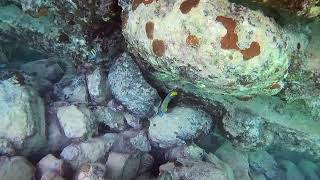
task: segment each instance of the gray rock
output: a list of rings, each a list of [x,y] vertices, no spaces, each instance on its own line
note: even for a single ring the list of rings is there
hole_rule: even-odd
[[[108,107],[114,111],[119,112],[124,112],[125,109],[123,105],[118,102],[117,100],[113,99],[112,99],[108,102],[107,107]]]
[[[71,138],[81,138],[90,137],[96,133],[97,131],[97,127],[94,116],[90,111],[89,109],[84,106],[80,106],[78,107],[74,105],[71,105],[67,106],[63,106],[58,108],[57,111],[57,116],[59,120],[60,125],[63,130],[66,137]]]
[[[4,156],[1,156],[0,159],[0,175],[1,179],[6,180],[32,180],[34,177],[35,169],[30,162],[27,161],[24,157],[18,156],[13,157],[9,158]]]
[[[125,119],[122,113],[121,112],[117,112],[108,107],[99,106],[94,109],[94,113],[98,122],[100,122],[109,127],[113,130],[118,131],[122,131],[126,129]]]
[[[55,152],[60,151],[70,143],[70,139],[67,137],[65,135],[63,130],[60,126],[60,124],[57,116],[57,112],[56,112],[58,107],[56,107],[54,106],[59,106],[61,105],[56,105],[60,103],[56,103],[53,106],[53,107],[48,107],[48,110],[46,118],[47,122],[47,134],[48,138],[47,151],[50,152]],[[66,105],[68,104],[63,104]]]
[[[40,180],[66,180],[58,174],[54,172],[48,171],[50,172],[45,173],[41,178]]]
[[[151,146],[148,138],[145,132],[144,131],[140,131],[136,136],[131,138],[130,141],[133,146],[137,149],[143,152],[147,152],[151,151]]]
[[[132,58],[127,54],[122,54],[117,60],[115,64],[111,68],[108,76],[108,80],[110,85],[111,91],[115,98],[121,102],[128,110],[131,114],[139,118],[149,118],[155,114],[160,103],[160,98],[156,90],[152,87],[145,81],[139,68],[134,62]]]
[[[120,134],[119,135],[117,139],[117,143],[114,144],[112,148],[112,151],[115,152],[129,154],[134,154],[138,152],[147,152],[151,150],[150,142],[149,141],[144,131],[140,131],[128,130],[126,131],[125,131]]]
[[[100,161],[104,162],[107,157],[106,156],[116,139],[116,134],[106,134],[106,135],[99,137],[90,139],[84,142],[78,143],[74,143],[64,148],[60,155],[60,156],[72,166],[72,168],[76,169],[80,168],[82,164],[89,163],[94,163]]]
[[[59,81],[63,76],[64,75],[64,71],[61,67],[55,60],[49,59],[42,59],[44,60],[39,60],[26,63],[21,66],[20,69],[29,75],[30,75],[37,78],[35,79],[44,79],[50,81],[51,83],[55,83]]]
[[[5,80],[0,80],[0,114],[1,118],[0,129],[0,138],[6,139],[13,144],[17,151],[19,151],[23,154],[28,154],[36,151],[45,146],[46,140],[45,116],[44,104],[38,93],[28,86],[25,86],[23,77],[19,74],[16,74]]]
[[[209,154],[205,154],[204,160],[205,162],[209,162],[215,165],[216,166],[220,169],[224,169],[226,173],[227,179],[230,180],[235,180],[235,178],[233,170],[229,165],[218,158],[218,157],[211,153],[207,153]]]
[[[201,180],[210,180],[214,177],[215,180],[228,180],[227,174],[226,173],[224,169],[221,169],[213,164],[207,162],[190,160],[188,159],[180,159],[174,162],[170,162],[160,166],[160,174],[158,178],[160,180],[173,180],[180,179]]]
[[[172,111],[168,113],[163,116],[156,116],[150,119],[149,134],[149,138],[152,143],[162,148],[168,148],[183,145],[187,143],[185,142],[195,138],[199,135],[208,133],[212,126],[212,120],[208,114],[202,111],[186,107],[174,107]]]
[[[262,145],[267,145],[264,124],[265,122],[263,118],[253,114],[250,111],[246,110],[239,109],[235,109],[233,110],[229,110],[229,112],[224,116],[223,120],[223,124],[224,130],[230,134],[232,140],[236,141],[237,145],[247,149],[253,149],[253,150]]]
[[[108,160],[106,164],[106,174],[108,178],[113,179],[129,180],[135,178],[137,175],[139,168],[141,156],[142,155],[138,153],[136,154],[127,154],[111,152],[109,155]]]
[[[86,81],[85,76],[80,75],[78,76],[71,77],[73,76],[71,76],[62,80],[54,87],[54,92],[58,99],[62,101],[65,101],[73,103],[88,103],[88,97]]]
[[[87,85],[90,98],[91,102],[96,104],[100,104],[106,102],[108,96],[109,98],[111,94],[109,86],[107,86],[106,74],[103,70],[103,69],[99,67],[96,69],[91,73],[86,76],[87,80]]]
[[[287,180],[304,180],[305,178],[300,169],[292,162],[288,160],[279,160],[281,161],[277,161],[279,162],[279,166],[283,169],[284,169],[285,173],[285,175],[284,179]]]
[[[215,155],[220,159],[229,165],[233,170],[234,171],[235,179],[240,180],[250,180],[249,174],[249,170],[248,155],[243,152],[238,151],[232,147],[232,145],[228,143],[227,143],[225,144],[224,144],[216,150]]]
[[[2,139],[1,137],[0,142],[0,156],[6,155],[7,156],[12,156],[16,153],[14,148],[11,142],[6,139]]]
[[[124,115],[126,121],[128,125],[132,127],[132,128],[137,130],[142,128],[142,123],[140,119],[135,117],[129,113],[127,112],[125,112]]]
[[[60,159],[58,159],[54,156],[52,154],[48,154],[48,155],[44,157],[38,162],[37,167],[37,177],[43,177],[46,173],[51,172],[53,172],[58,175],[62,177],[65,175],[65,171],[67,166],[66,165],[64,161]]]
[[[139,168],[138,173],[139,175],[149,171],[153,168],[153,165],[155,160],[152,155],[151,155],[148,153],[143,153],[141,156]]]
[[[259,150],[261,151],[251,152],[249,154],[249,164],[251,169],[257,173],[255,174],[263,174],[269,179],[278,179],[279,177],[277,170],[278,170],[278,166],[277,163],[273,157],[269,153],[264,150]]]
[[[205,157],[206,153],[205,150],[202,149],[195,144],[190,144],[192,145],[173,147],[175,148],[168,149],[165,154],[165,159],[168,161],[173,161],[180,158],[196,160],[201,160]]]
[[[149,172],[142,174],[138,176],[135,180],[157,180],[157,178]]]
[[[88,164],[82,165],[78,171],[75,176],[75,180],[105,180],[105,166],[103,164],[95,163],[90,163],[92,164]]]
[[[318,180],[320,179],[318,175],[317,174],[318,167],[317,166],[314,162],[304,159],[303,159],[299,161],[298,166],[300,170],[301,170],[304,175],[306,179],[311,180]]]

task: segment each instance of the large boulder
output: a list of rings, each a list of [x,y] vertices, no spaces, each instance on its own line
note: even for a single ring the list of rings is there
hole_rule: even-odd
[[[1,118],[0,129],[0,138],[5,139],[11,142],[14,146],[16,148],[24,154],[28,154],[38,150],[44,146],[46,141],[46,137],[45,133],[46,129],[45,124],[45,115],[44,104],[38,93],[28,86],[24,86],[24,77],[20,74],[16,74],[7,79],[0,81],[0,114]]]
[[[187,140],[189,141],[199,136],[199,135],[208,133],[212,126],[212,119],[208,114],[203,111],[187,107],[175,107],[168,113],[161,116],[156,116],[150,119],[149,134],[150,141],[156,146],[163,148],[168,148],[181,145],[185,145]]]
[[[116,99],[120,101],[127,109],[131,113],[135,116],[141,118],[147,118],[153,116],[157,111],[160,102],[160,98],[156,90],[146,82],[142,75],[139,68],[128,54],[122,54],[117,60],[115,64],[111,68],[108,76],[108,80],[112,93]]]
[[[286,74],[293,49],[285,32],[274,21],[258,11],[254,11],[246,7],[220,0],[204,1],[175,0],[170,2],[164,1],[150,1],[150,3],[138,3],[141,1],[135,1],[127,8],[127,20],[123,32],[128,44],[129,49],[134,53],[139,54],[144,60],[143,62],[158,80],[167,81],[177,81],[178,85],[191,91],[191,87],[202,92],[217,94],[245,95],[252,94],[262,94],[269,95],[278,93],[283,87],[283,81]]]

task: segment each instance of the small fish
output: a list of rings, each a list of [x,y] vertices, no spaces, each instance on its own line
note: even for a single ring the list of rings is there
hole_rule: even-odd
[[[160,115],[158,116],[163,116],[168,110],[168,106],[170,102],[174,97],[178,95],[178,92],[176,91],[171,91],[165,98],[161,104],[158,114]]]
[[[94,48],[90,50],[88,54],[88,60],[95,60],[97,57],[97,50]]]

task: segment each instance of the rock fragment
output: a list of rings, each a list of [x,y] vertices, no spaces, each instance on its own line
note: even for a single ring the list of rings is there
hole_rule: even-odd
[[[249,167],[248,156],[246,153],[238,151],[232,147],[232,145],[228,143],[227,143],[223,145],[214,153],[220,159],[226,163],[233,169],[235,177],[235,179],[248,180],[250,180],[249,173]]]
[[[125,120],[123,113],[119,112],[117,112],[108,107],[101,106],[97,106],[94,110],[94,113],[98,122],[102,123],[107,126],[111,129],[119,132],[125,130],[126,127]]]
[[[51,154],[49,154],[43,158],[38,162],[37,167],[37,177],[43,177],[46,173],[51,172],[53,172],[58,175],[62,177],[64,176],[66,172],[65,172],[67,167],[64,161],[60,159],[58,159]]]
[[[116,99],[120,101],[127,109],[131,114],[139,118],[147,118],[153,116],[157,112],[157,108],[160,102],[160,98],[156,90],[147,83],[143,77],[141,72],[139,68],[128,54],[122,54],[117,60],[115,64],[111,68],[108,77],[108,79],[112,93]]]
[[[87,80],[88,91],[90,98],[91,102],[96,103],[94,104],[99,104],[103,103],[107,100],[107,96],[110,96],[111,93],[110,90],[107,85],[106,74],[101,67],[98,67],[91,73],[86,76]]]
[[[106,164],[106,173],[108,178],[113,179],[119,179],[128,180],[132,179],[136,177],[139,169],[141,154],[127,154],[111,152],[109,155],[108,160]]]
[[[94,117],[90,110],[83,106],[78,107],[74,105],[70,105],[68,106],[63,106],[58,108],[57,111],[57,116],[59,120],[61,128],[62,128],[66,137],[71,138],[80,138],[89,137],[96,133],[97,129]]]
[[[78,76],[70,77],[68,79],[64,79],[63,82],[58,82],[60,83],[56,85],[54,90],[55,94],[59,100],[64,101],[66,101],[72,103],[88,103],[88,97],[86,81],[85,76],[80,76],[82,75]]]
[[[116,135],[114,134],[106,134],[106,135],[99,137],[90,139],[84,142],[78,143],[74,143],[64,148],[60,155],[64,160],[71,164],[72,168],[76,169],[80,168],[82,164],[89,163],[94,163],[100,161],[104,162],[107,157],[106,156],[110,149],[116,139]]]
[[[248,153],[249,160],[249,164],[252,170],[256,172],[258,174],[263,174],[269,179],[277,179],[279,178],[278,169],[278,165],[274,158],[267,152],[263,150],[259,150],[261,151],[252,152]]]
[[[286,180],[303,180],[305,179],[304,175],[298,167],[292,162],[288,160],[279,160],[279,165],[283,170],[284,168],[285,173],[284,178]]]
[[[45,146],[46,140],[45,116],[44,104],[42,100],[37,93],[31,87],[24,85],[24,79],[22,75],[17,73],[4,80],[0,80],[0,114],[1,118],[0,129],[0,138],[6,139],[12,143],[17,150],[23,154],[28,154],[34,152]]]
[[[212,126],[212,120],[210,116],[206,113],[202,111],[186,107],[174,107],[172,111],[168,113],[163,116],[156,116],[150,119],[150,124],[148,134],[150,140],[153,144],[162,148],[169,148],[171,147],[185,145],[187,141],[191,140],[195,138],[199,135],[208,133]]]
[[[88,164],[82,165],[78,171],[75,176],[75,180],[105,180],[105,166],[103,164],[95,163],[90,163],[92,164]]]

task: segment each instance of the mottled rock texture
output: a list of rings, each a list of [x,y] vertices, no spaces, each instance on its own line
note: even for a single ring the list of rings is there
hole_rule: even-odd
[[[1,156],[0,159],[0,175],[1,179],[8,180],[19,180],[26,179],[30,180],[34,178],[35,169],[30,162],[27,161],[24,157],[18,156],[13,157],[9,158],[10,157]]]
[[[37,92],[30,87],[25,85],[23,76],[20,74],[16,74],[7,79],[0,81],[0,114],[1,118],[0,129],[0,137],[9,141],[13,144],[16,149],[20,152],[24,154],[28,154],[34,152],[45,146],[46,140],[45,115],[44,104],[42,100],[39,96]]]
[[[160,102],[160,98],[157,92],[153,87],[149,85],[143,77],[141,72],[139,68],[128,54],[122,54],[117,60],[115,64],[111,68],[108,76],[108,80],[112,93],[116,99],[120,101],[127,109],[133,115],[140,118],[147,118],[153,116],[157,112],[157,108]]]
[[[186,107],[174,107],[172,111],[162,116],[156,116],[150,119],[150,124],[148,134],[151,142],[156,146],[163,148],[168,148],[186,144],[186,142],[194,139],[198,137],[199,135],[208,133],[212,126],[213,126],[211,117],[206,113],[202,111]]]
[[[122,32],[127,41],[128,49],[136,56],[140,66],[145,70],[151,79],[167,91],[171,89],[180,88],[184,91],[195,95],[214,104],[221,104],[226,110],[232,114],[236,108],[243,112],[233,118],[225,119],[226,131],[236,136],[234,143],[248,149],[259,147],[271,147],[275,150],[294,151],[309,156],[320,158],[319,133],[319,97],[318,82],[319,77],[318,64],[320,57],[317,49],[319,40],[319,27],[317,23],[281,26],[273,19],[267,16],[260,11],[224,0],[202,1],[193,1],[176,0],[172,1],[155,1],[144,3],[137,2],[125,7],[124,16],[125,24]],[[247,116],[252,116],[249,122],[233,121],[242,119]],[[305,26],[308,31],[300,30],[300,26]],[[310,42],[308,38],[308,34],[312,37]],[[306,32],[311,30],[311,34]]]

